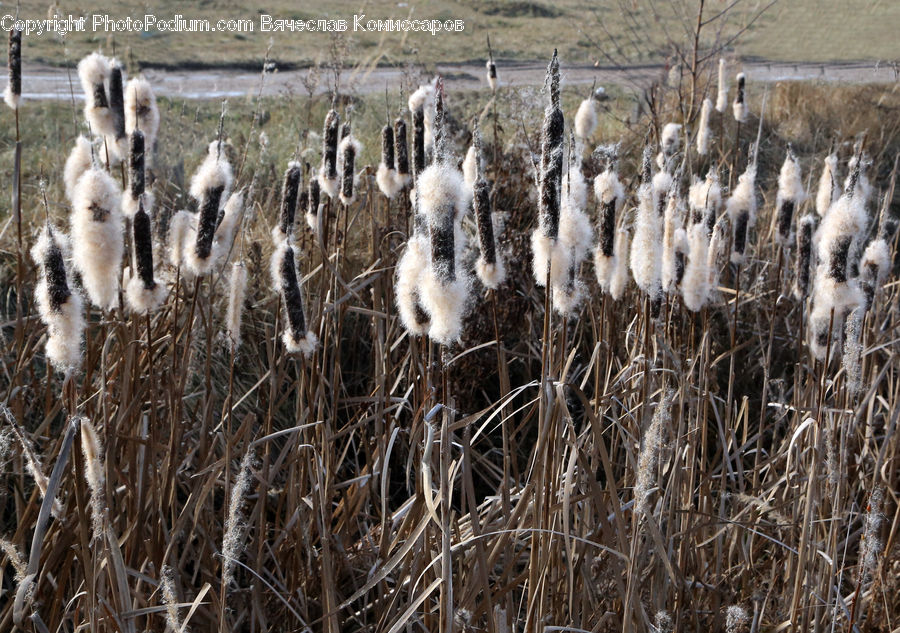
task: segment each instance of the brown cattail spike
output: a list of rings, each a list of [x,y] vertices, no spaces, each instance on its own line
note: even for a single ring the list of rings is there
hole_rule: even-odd
[[[415,109],[412,113],[413,129],[413,175],[416,179],[425,168],[425,122],[424,107]]]
[[[306,321],[303,309],[303,302],[296,271],[296,267],[293,247],[286,246],[280,269],[282,296],[289,329],[295,340],[300,340],[306,336]]]
[[[548,66],[546,81],[550,92],[550,102],[546,108],[541,138],[541,170],[539,182],[540,196],[539,224],[544,235],[551,239],[556,239],[559,231],[559,218],[561,198],[561,187],[563,160],[564,119],[559,100],[559,63],[556,49]]]
[[[9,83],[4,96],[7,103],[13,109],[17,110],[21,93],[21,31],[12,28],[9,33],[8,60],[8,79]]]
[[[809,214],[800,219],[797,238],[796,285],[795,295],[799,299],[803,299],[808,296],[810,283],[811,271],[811,261],[813,237],[816,223],[814,215]]]
[[[139,276],[146,290],[152,290],[157,286],[153,272],[152,231],[150,217],[144,209],[143,202],[139,201],[138,209],[133,218],[133,240],[137,270]]]
[[[120,139],[124,138],[126,133],[125,128],[124,93],[123,74],[123,69],[120,63],[114,63],[111,68],[109,80],[109,105],[112,115],[112,120],[116,139]]]
[[[324,125],[323,142],[323,174],[329,180],[337,178],[337,152],[339,125],[340,123],[338,113],[332,109],[327,114]]]
[[[394,131],[391,125],[387,124],[382,128],[382,162],[386,167],[386,168],[391,170],[395,168],[395,156],[394,135]]]
[[[284,175],[281,203],[280,222],[279,226],[281,231],[284,236],[290,236],[293,230],[296,210],[297,206],[300,183],[302,174],[301,167],[299,163],[291,161]]]
[[[210,256],[214,237],[219,217],[219,207],[225,187],[220,185],[204,190],[200,205],[197,229],[196,248],[196,254],[199,259],[204,260]]]
[[[51,309],[58,312],[70,297],[71,293],[67,280],[67,275],[62,252],[56,240],[53,236],[52,229],[48,223],[47,228],[49,239],[49,245],[46,252],[43,264],[47,282],[49,301]]]
[[[130,138],[129,159],[128,171],[129,181],[129,188],[132,199],[138,199],[145,191],[145,138],[142,131],[135,129],[132,133]]]
[[[397,173],[401,176],[405,176],[409,174],[409,160],[407,142],[407,127],[403,118],[397,118],[394,123],[394,139],[396,167]]]

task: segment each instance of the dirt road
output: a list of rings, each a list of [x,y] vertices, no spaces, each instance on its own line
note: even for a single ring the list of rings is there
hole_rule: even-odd
[[[189,99],[239,97],[258,93],[260,83],[260,73],[223,70],[149,70],[145,72],[158,96]],[[898,81],[898,69],[888,64],[858,63],[827,65],[754,62],[741,65],[749,81],[773,82],[787,80],[807,80],[854,83],[892,83]],[[70,99],[73,91],[76,99],[83,98],[76,72],[49,66],[25,66],[23,73],[23,90],[25,99]],[[563,84],[582,85],[596,81],[598,85],[644,85],[665,71],[661,66],[649,66],[620,69],[586,66],[563,66]],[[348,94],[380,93],[387,87],[396,88],[403,80],[403,69],[379,67],[364,73],[345,72],[341,81],[341,92]],[[436,70],[443,76],[448,89],[467,90],[486,86],[484,67],[479,64],[438,65]],[[543,81],[545,66],[537,63],[502,63],[497,66],[501,85],[539,85]],[[263,94],[270,96],[288,94],[306,94],[304,79],[309,71],[302,69],[271,72],[266,78]],[[315,90],[320,93],[329,90],[329,83],[324,77]]]

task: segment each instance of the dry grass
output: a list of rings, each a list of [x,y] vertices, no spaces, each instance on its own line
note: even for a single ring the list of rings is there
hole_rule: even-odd
[[[33,588],[20,599],[24,630],[142,631],[183,625],[197,631],[465,631],[646,630],[667,611],[676,630],[720,630],[746,610],[751,630],[795,629],[892,630],[898,626],[898,502],[898,285],[893,276],[880,290],[863,326],[863,392],[849,392],[838,360],[814,362],[803,341],[805,305],[789,296],[793,272],[769,235],[777,169],[788,141],[795,143],[805,173],[815,172],[833,134],[843,141],[868,128],[878,190],[886,189],[900,121],[892,86],[850,90],[785,84],[771,93],[761,156],[761,215],[742,269],[723,268],[718,299],[699,314],[689,313],[673,293],[655,320],[633,284],[616,304],[590,283],[591,297],[575,319],[559,322],[530,276],[529,239],[537,206],[529,148],[536,148],[542,96],[533,89],[498,94],[496,128],[487,94],[468,95],[451,105],[459,122],[482,110],[494,206],[505,218],[500,245],[512,275],[495,293],[477,291],[461,345],[446,350],[403,332],[393,302],[393,272],[410,226],[409,206],[378,195],[372,170],[365,172],[358,201],[349,208],[328,204],[322,240],[304,229],[298,240],[309,321],[321,344],[310,360],[285,355],[279,334],[283,318],[267,270],[282,170],[307,125],[317,131],[325,103],[263,103],[271,151],[261,157],[250,105],[232,108],[225,124],[235,165],[248,155],[237,185],[257,180],[257,195],[243,228],[242,255],[250,273],[241,346],[233,356],[223,337],[227,276],[188,281],[167,269],[171,296],[149,320],[117,311],[90,314],[83,371],[66,380],[48,370],[32,299],[36,270],[30,262],[15,276],[16,242],[11,228],[3,234],[3,344],[0,389],[14,425],[31,441],[49,479],[43,499],[17,445],[0,472],[3,538],[25,555]],[[164,105],[156,188],[162,218],[186,204],[184,184],[215,134],[219,104],[186,105]],[[72,113],[62,106],[41,104],[32,130],[25,124],[25,243],[42,222],[37,185],[42,164],[57,221],[69,213],[57,183],[62,156],[73,140]],[[90,419],[104,447],[103,537],[94,538],[76,415]],[[613,106],[594,140],[623,139],[621,176],[632,183],[648,120],[625,127]],[[883,491],[882,553],[864,574],[866,505],[877,488]],[[3,554],[0,630],[11,630],[20,560]],[[747,129],[733,156],[734,122],[720,124],[712,160],[723,168],[746,161]],[[359,105],[374,124],[356,128],[365,144],[376,148],[383,107]],[[678,117],[672,94],[658,94],[659,122]],[[233,583],[223,583],[223,540],[234,553]],[[226,537],[226,525],[246,524],[242,548]],[[654,415],[670,399],[669,415]]]

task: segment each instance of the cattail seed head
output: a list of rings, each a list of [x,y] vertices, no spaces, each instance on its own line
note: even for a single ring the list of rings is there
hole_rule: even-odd
[[[683,224],[684,208],[673,188],[668,197],[663,222],[662,257],[661,280],[663,291],[669,293],[673,292],[680,283],[684,272],[683,249],[680,273],[678,269],[678,252],[679,230],[686,241],[686,236],[681,226]]]
[[[272,257],[272,270],[273,282],[276,288],[281,294],[285,320],[285,327],[282,339],[288,353],[301,353],[306,357],[312,356],[317,344],[317,339],[314,333],[308,330],[304,310],[303,302],[294,255],[294,250],[288,241],[283,241],[277,245]]]
[[[123,197],[122,211],[128,217],[133,217],[137,209],[139,201],[145,194],[146,179],[145,174],[145,136],[140,130],[135,130],[130,137],[128,157],[128,191]],[[144,199],[145,211],[149,210]]]
[[[321,191],[333,198],[338,194],[338,175],[337,166],[340,119],[336,110],[332,109],[326,115],[323,132],[323,139],[322,162],[318,178]]]
[[[362,147],[359,141],[349,132],[341,141],[339,147],[341,172],[340,179],[341,183],[340,198],[341,202],[345,205],[350,205],[355,201],[357,180],[355,169],[356,158],[361,151]]]
[[[473,209],[476,219],[480,251],[480,256],[476,263],[476,272],[479,278],[486,287],[496,289],[505,278],[505,269],[503,261],[497,258],[490,193],[490,186],[485,178],[481,168],[480,151],[481,146],[479,129],[476,127],[474,131],[474,142],[472,147],[476,155],[474,163],[476,171],[473,192]]]
[[[152,232],[151,220],[139,197],[137,211],[134,215],[132,224],[133,232],[133,245],[137,272],[137,276],[130,275],[125,285],[125,296],[131,310],[138,313],[145,313],[154,311],[162,304],[167,292],[165,285],[158,282],[154,279]]]
[[[702,224],[706,227],[707,237],[711,236],[712,231],[722,206],[721,188],[719,184],[718,175],[712,168],[707,174],[704,180],[697,180],[689,189],[689,194],[688,198],[692,224]]]
[[[78,75],[86,97],[85,110],[85,116],[92,130],[96,134],[115,138],[115,129],[114,116],[110,108],[110,104],[106,89],[106,84],[111,76],[110,60],[99,53],[92,53],[80,61],[78,65]]]
[[[420,298],[422,281],[425,273],[429,266],[428,255],[429,244],[424,234],[420,233],[412,236],[409,241],[406,248],[397,265],[397,278],[395,286],[397,304],[401,320],[406,330],[415,335],[423,335],[427,333],[430,325],[429,317],[422,307]]]
[[[290,161],[284,175],[281,197],[279,224],[273,232],[274,239],[279,240],[290,239],[293,233],[295,217],[302,177],[302,168],[299,162]]]
[[[660,148],[665,158],[669,160],[679,150],[681,141],[680,137],[682,126],[683,125],[671,122],[665,125],[661,133]]]
[[[168,257],[171,267],[178,268],[185,265],[186,255],[188,248],[189,236],[194,230],[194,219],[192,214],[184,209],[174,214],[170,221],[168,235],[169,248],[168,249]]]
[[[220,210],[230,191],[233,177],[231,167],[225,155],[224,149],[218,141],[211,143],[207,155],[192,179],[190,193],[197,200],[199,208],[196,225],[196,241],[192,250],[188,248],[186,262],[193,273],[200,276],[210,271],[214,263],[212,256],[213,244],[220,215]]]
[[[671,420],[670,408],[674,393],[668,389],[662,396],[656,408],[650,423],[643,436],[639,453],[635,486],[634,488],[635,510],[636,515],[642,519],[648,516],[651,510],[650,503],[650,496],[656,484],[658,463],[661,452],[665,444],[664,436]]]
[[[628,267],[630,244],[630,234],[624,229],[619,229],[615,243],[614,267],[610,276],[609,287],[609,294],[615,301],[619,301],[623,296],[628,283]]]
[[[831,152],[824,160],[823,170],[819,181],[816,199],[816,211],[820,217],[825,217],[832,204],[839,198],[841,192],[839,180],[837,172],[837,155]]]
[[[715,108],[719,113],[724,113],[727,107],[728,103],[727,65],[725,58],[720,58],[718,62],[718,82],[717,99]]]
[[[255,452],[251,447],[242,459],[232,487],[229,502],[229,509],[224,528],[222,552],[223,559],[222,580],[224,586],[228,587],[233,579],[235,564],[241,553],[246,529],[246,521],[243,516],[242,509],[250,487],[253,463],[255,459]]]
[[[394,123],[394,135],[397,185],[400,190],[407,185],[410,179],[410,173],[406,123],[402,117],[398,117]]]
[[[471,196],[473,190],[479,169],[478,162],[478,151],[474,143],[469,147],[462,163],[462,171],[465,186]]]
[[[421,169],[429,162],[428,156],[432,151],[434,140],[434,129],[436,86],[437,81],[421,85],[411,94],[408,100],[409,109],[413,113],[414,129],[414,161],[416,165],[416,177],[421,171],[419,167],[419,159],[421,159]],[[419,118],[416,113],[421,114]]]
[[[546,82],[550,92],[550,101],[545,111],[541,137],[541,168],[539,180],[539,227],[545,237],[551,240],[556,240],[559,229],[560,198],[563,160],[563,144],[564,122],[563,114],[559,104],[559,64],[556,50],[548,66]]]
[[[8,54],[8,84],[4,92],[4,100],[11,109],[17,110],[20,104],[21,98],[21,31],[14,29],[10,29],[9,33]]]
[[[85,326],[81,296],[70,289],[65,259],[71,251],[67,237],[48,223],[42,230],[31,252],[32,257],[40,268],[40,278],[35,290],[35,294],[41,319],[47,327],[46,354],[53,366],[60,372],[70,372],[81,364],[81,343]]]
[[[865,297],[865,310],[870,309],[873,303],[875,293],[878,287],[882,284],[890,269],[890,248],[886,240],[882,238],[877,238],[872,240],[866,248],[860,262],[860,284]]]
[[[813,243],[813,236],[816,228],[817,220],[816,216],[811,214],[805,214],[798,223],[796,269],[794,295],[799,301],[808,297],[812,265]]]
[[[90,501],[93,536],[93,540],[103,540],[103,518],[105,514],[105,492],[104,488],[105,482],[103,458],[103,446],[94,427],[88,418],[80,418],[81,446],[84,459],[84,477],[90,491]]]
[[[142,77],[130,79],[126,86],[124,98],[125,130],[128,135],[139,129],[144,134],[147,157],[146,161],[149,166],[158,131],[160,118],[155,95],[149,82]]]
[[[862,351],[862,342],[861,337],[862,325],[866,310],[865,306],[860,306],[851,311],[847,317],[844,329],[844,337],[842,357],[842,366],[844,370],[846,379],[846,387],[850,393],[856,393],[860,390],[862,381],[861,361]]]
[[[125,138],[126,134],[125,123],[124,94],[124,67],[116,60],[110,60],[109,89],[109,104],[112,118],[113,130],[113,138],[117,143]]]
[[[234,262],[229,284],[229,295],[226,319],[226,327],[227,339],[233,350],[237,350],[241,341],[241,319],[247,281],[247,269],[242,262]]]
[[[318,232],[318,218],[320,202],[320,185],[318,179],[314,178],[310,180],[308,189],[306,219],[307,224],[314,232]]]
[[[663,172],[659,172],[662,176],[648,180],[649,165],[646,165],[650,154],[645,147],[644,156],[645,168],[642,168],[642,182],[638,191],[638,206],[635,218],[635,227],[630,259],[631,269],[635,282],[642,291],[650,296],[651,301],[658,299],[662,293],[661,279],[663,226],[661,209],[654,208],[656,200],[661,199],[664,206],[665,196],[672,179]]]
[[[806,200],[807,195],[804,189],[800,167],[793,153],[790,149],[780,170],[776,200],[776,242],[784,246],[789,245],[792,241],[791,236],[794,211]]]
[[[687,235],[687,252],[681,289],[685,306],[692,312],[697,312],[706,304],[709,292],[710,274],[708,267],[709,238],[704,223],[694,223],[689,229]]]
[[[598,122],[597,107],[596,100],[592,96],[582,101],[579,106],[574,119],[575,135],[582,140],[586,140],[591,137],[595,130]]]
[[[74,193],[73,211],[70,218],[73,243],[78,245],[73,254],[74,265],[81,275],[83,285],[93,304],[104,310],[112,309],[118,302],[121,264],[124,248],[124,223],[120,208],[121,193],[115,180],[105,171],[97,167],[91,167],[79,180]]]
[[[495,62],[490,58],[486,63],[487,79],[490,87],[492,91],[496,91],[497,87],[497,70]]]
[[[859,555],[859,562],[866,578],[875,572],[878,564],[878,557],[882,550],[883,545],[880,536],[880,530],[883,517],[882,513],[883,497],[884,493],[882,487],[876,487],[872,492],[869,499]]]
[[[382,148],[381,161],[376,172],[376,182],[382,194],[392,200],[397,195],[402,187],[397,175],[395,156],[395,142],[394,129],[390,124],[386,124],[382,129]]]
[[[755,185],[756,165],[752,162],[739,178],[738,183],[727,203],[726,208],[733,227],[733,248],[731,256],[731,261],[736,264],[744,263],[749,231],[755,226],[757,207]]]
[[[733,115],[736,121],[740,123],[746,122],[749,115],[749,108],[745,98],[745,86],[746,78],[744,73],[739,73],[737,76],[737,91],[734,103],[733,104]]]
[[[90,141],[83,136],[77,137],[74,145],[66,161],[64,168],[64,184],[66,196],[70,202],[74,202],[74,196],[77,183],[83,174],[93,166],[92,147]]]
[[[713,109],[713,103],[709,98],[705,98],[702,104],[697,136],[697,151],[700,156],[705,156],[709,153],[709,149],[712,133],[710,121],[711,113]]]
[[[566,253],[567,267],[559,270],[566,275],[563,281],[554,273],[553,294],[553,306],[562,316],[569,316],[577,309],[583,296],[583,285],[577,276],[582,262],[589,251],[592,243],[592,227],[584,210],[587,202],[587,184],[580,169],[580,158],[572,158],[569,169],[563,178],[559,236],[556,248],[564,249]]]

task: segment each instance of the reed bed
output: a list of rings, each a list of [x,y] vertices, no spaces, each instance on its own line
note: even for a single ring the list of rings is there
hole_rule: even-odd
[[[623,122],[625,96],[566,93],[554,54],[544,91],[503,87],[503,64],[488,65],[484,93],[448,95],[439,80],[408,78],[408,97],[382,108],[344,97],[291,102],[286,120],[267,120],[280,104],[258,101],[247,111],[213,103],[194,113],[152,99],[152,86],[99,54],[85,63],[86,112],[50,109],[60,146],[53,148],[26,134],[24,156],[47,152],[61,172],[25,170],[22,221],[22,239],[3,231],[3,336],[0,423],[0,630],[53,631],[508,631],[892,630],[898,626],[898,403],[895,156],[900,105],[891,87],[835,88],[824,105],[817,87],[776,86],[769,95],[748,76],[733,82],[714,59],[696,87],[696,112],[683,121],[684,92],[654,87],[654,112]],[[43,106],[17,101],[16,117]]]

